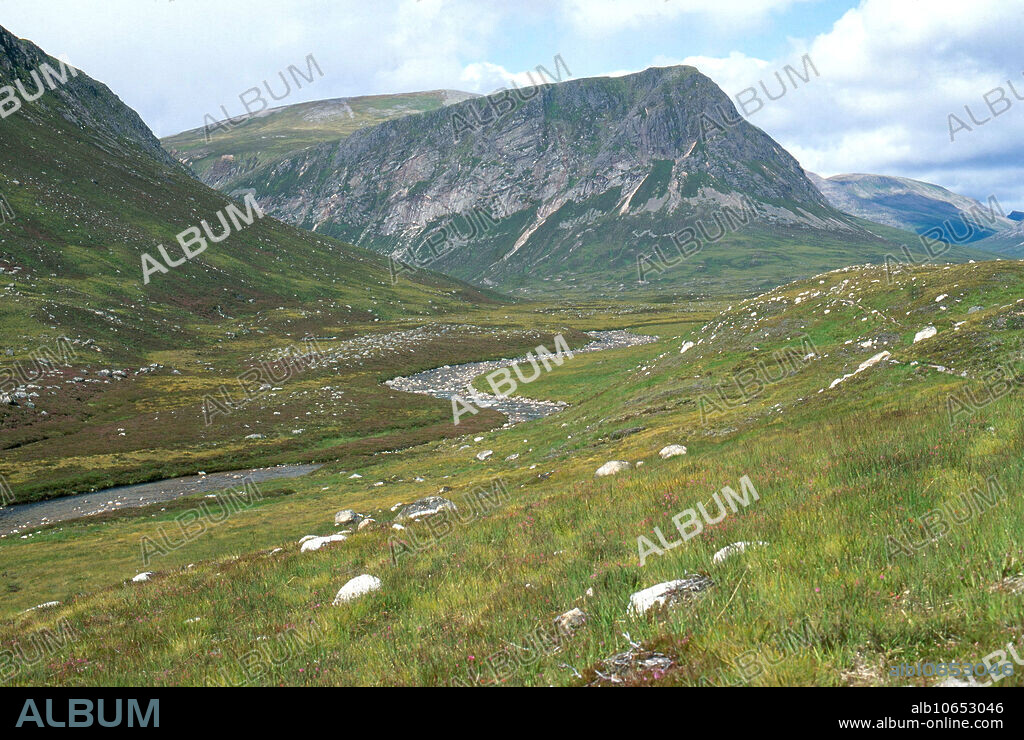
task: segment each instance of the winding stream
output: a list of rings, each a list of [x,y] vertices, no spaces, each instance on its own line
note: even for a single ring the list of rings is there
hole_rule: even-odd
[[[505,367],[510,367],[518,363],[527,364],[531,361],[525,357],[444,366],[403,377],[399,377],[386,381],[386,385],[397,390],[448,399],[458,395],[478,408],[492,408],[508,416],[505,427],[557,413],[566,406],[566,402],[553,402],[520,397],[501,397],[480,392],[469,393],[467,387],[475,378]],[[657,341],[657,337],[634,334],[623,329],[585,332],[595,340],[581,348],[573,350],[573,354],[602,351],[639,345]]]
[[[316,464],[287,465],[238,471],[232,471],[191,476],[110,488],[95,492],[36,502],[18,504],[0,508],[0,537],[17,535],[27,529],[111,511],[133,508],[166,501],[191,494],[206,493],[241,487],[244,479],[249,477],[257,483],[270,480],[297,477],[322,467]]]
[[[147,483],[110,488],[101,491],[0,508],[0,537],[17,536],[27,538],[31,535],[20,534],[37,527],[112,511],[149,505],[193,494],[214,492],[240,486],[245,478],[250,477],[256,482],[297,477],[318,469],[321,465],[290,465],[190,476]],[[448,399],[459,394],[478,407],[495,409],[508,417],[505,427],[557,413],[567,405],[563,402],[552,402],[520,397],[505,398],[483,393],[468,396],[466,387],[477,377],[498,369],[530,361],[525,357],[444,366],[405,377],[397,377],[385,382],[392,389]],[[654,342],[658,337],[640,335],[621,330],[586,332],[595,340],[579,349],[573,350],[573,354],[610,350]]]

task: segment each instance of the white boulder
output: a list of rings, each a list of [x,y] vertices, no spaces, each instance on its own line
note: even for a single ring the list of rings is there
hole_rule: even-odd
[[[371,592],[381,589],[381,582],[379,578],[368,574],[363,574],[348,581],[337,593],[333,603],[334,607],[353,600]]]
[[[317,551],[326,545],[336,542],[343,542],[348,538],[343,534],[335,534],[321,537],[303,538],[300,550],[302,552],[310,552]]]
[[[672,444],[674,445],[669,445],[663,448],[659,451],[659,456],[663,459],[668,459],[677,456],[687,454],[687,449],[684,445]]]
[[[683,597],[705,590],[715,584],[710,578],[700,575],[688,575],[684,578],[661,583],[630,595],[629,611],[632,615],[641,616],[656,607],[671,605]]]
[[[744,542],[740,541],[729,545],[721,549],[714,554],[712,558],[713,563],[718,564],[723,562],[733,555],[742,553],[748,549],[765,546],[769,543],[760,541],[750,542]]]
[[[595,477],[603,477],[610,476],[631,468],[630,462],[618,460],[613,460],[606,463],[599,467],[595,473]]]

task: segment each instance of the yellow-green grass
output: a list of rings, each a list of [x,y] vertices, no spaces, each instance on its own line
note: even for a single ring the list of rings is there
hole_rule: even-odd
[[[5,648],[66,623],[77,636],[39,661],[19,660],[11,684],[196,684],[246,680],[240,661],[247,653],[252,682],[262,684],[432,684],[474,680],[532,685],[569,684],[592,680],[603,659],[628,647],[623,634],[672,656],[677,664],[664,675],[632,677],[638,682],[787,684],[930,683],[937,679],[890,679],[889,667],[917,660],[975,662],[1021,635],[1023,598],[998,585],[1022,571],[1022,416],[1016,391],[950,423],[947,394],[980,387],[978,372],[1020,355],[1016,299],[1024,294],[1024,271],[1015,263],[921,270],[890,289],[879,269],[822,276],[826,289],[855,276],[860,305],[884,307],[893,320],[859,321],[866,311],[791,300],[818,280],[779,289],[786,302],[757,311],[764,322],[744,327],[745,307],[734,306],[717,338],[680,355],[678,339],[574,359],[530,385],[530,396],[564,391],[576,401],[562,413],[514,428],[428,444],[369,460],[355,481],[333,464],[307,477],[268,485],[266,499],[149,566],[158,573],[150,583],[124,583],[141,568],[139,542],[179,512],[64,525],[2,544],[6,617],[0,636]],[[388,530],[392,506],[452,486],[449,496],[466,508],[466,495],[497,477],[504,479],[513,500],[435,540],[425,523],[411,528],[429,547],[392,562],[389,540],[410,534]],[[787,347],[802,324],[822,356],[754,397],[703,420],[695,398],[749,364],[750,356]],[[674,540],[672,517],[746,475],[758,487],[759,499],[675,549],[639,564],[636,539],[657,527]],[[708,573],[716,583],[702,598],[641,619],[626,614],[631,592],[694,572]],[[921,517],[975,486],[984,494],[991,475],[1006,494],[946,532],[922,530]],[[383,523],[315,553],[298,553],[298,537],[331,532],[334,510],[352,507]],[[588,623],[551,654],[530,653],[529,635],[575,605],[586,611]],[[898,335],[892,359],[819,393],[874,352],[844,341],[884,327]],[[365,572],[381,577],[383,590],[338,608],[329,603],[349,577]],[[771,543],[713,566],[710,555],[731,542],[758,540]],[[646,463],[612,478],[594,479],[594,469],[611,458]],[[809,636],[808,643],[780,653],[773,645],[786,629]],[[936,338],[912,345],[905,335],[931,321],[941,328]],[[915,359],[969,371],[968,379],[909,364]],[[886,537],[925,543],[910,554],[892,553]],[[660,446],[677,442],[689,446],[686,457],[658,459]],[[940,312],[933,298],[954,286],[961,301]],[[19,610],[55,598],[65,603],[52,610],[18,614]],[[601,361],[621,371],[585,373],[578,369]],[[496,452],[482,464],[473,455],[485,447]],[[680,314],[678,336],[687,338],[688,317]],[[489,656],[506,667],[493,672],[484,666]],[[1018,674],[1000,684],[1020,685]]]

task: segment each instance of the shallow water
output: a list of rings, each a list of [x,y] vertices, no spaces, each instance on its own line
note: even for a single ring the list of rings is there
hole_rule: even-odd
[[[250,477],[256,482],[297,477],[317,469],[322,465],[304,464],[215,473],[203,476],[191,476],[111,488],[92,493],[81,494],[37,502],[12,505],[0,509],[0,536],[18,535],[27,529],[111,511],[137,507],[170,500],[192,494],[213,492],[242,486],[245,478]]]
[[[0,537],[17,536],[36,527],[112,511],[138,507],[200,493],[208,493],[241,486],[244,479],[251,476],[255,482],[297,477],[318,469],[320,465],[305,464],[216,473],[203,476],[191,476],[111,488],[96,492],[31,503],[11,505],[0,509]],[[529,363],[526,357],[439,367],[406,377],[398,377],[386,382],[388,386],[398,390],[449,399],[458,394],[478,407],[495,409],[507,416],[506,426],[550,415],[564,408],[566,404],[520,397],[505,398],[483,393],[468,396],[466,386],[476,377],[520,362]],[[595,340],[582,348],[573,350],[573,354],[610,350],[654,342],[658,337],[639,335],[620,330],[586,332]]]
[[[467,387],[475,378],[498,369],[521,363],[530,364],[526,357],[444,366],[403,377],[398,377],[385,382],[388,386],[397,390],[448,399],[458,395],[476,407],[494,409],[506,415],[508,426],[543,417],[560,411],[567,404],[520,397],[510,397],[506,398],[474,391],[471,395]],[[639,345],[658,341],[656,337],[635,334],[620,330],[586,332],[595,340],[579,349],[573,350],[573,354],[602,351]],[[534,372],[532,367],[522,373],[528,377]]]

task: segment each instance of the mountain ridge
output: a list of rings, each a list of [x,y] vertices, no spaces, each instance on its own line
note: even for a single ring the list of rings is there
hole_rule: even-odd
[[[813,173],[807,173],[809,178],[834,207],[861,218],[955,244],[968,244],[982,240],[1014,225],[1012,220],[1004,216],[993,198],[986,206],[973,198],[956,193],[933,183],[896,176],[856,173],[842,174],[824,178]]]
[[[255,189],[262,207],[290,223],[372,248],[414,266],[428,265],[462,279],[507,290],[534,287],[539,280],[602,284],[612,290],[636,282],[637,258],[654,245],[671,247],[675,233],[728,207],[738,208],[745,194],[757,204],[756,230],[768,231],[772,264],[786,255],[775,248],[827,232],[829,239],[852,239],[878,259],[889,247],[848,216],[834,209],[807,178],[798,162],[764,132],[741,119],[729,98],[708,78],[691,66],[655,67],[631,75],[577,79],[503,92],[367,127],[336,143],[321,143],[238,180],[238,186]],[[677,269],[666,281],[694,283],[704,267]],[[722,241],[728,245],[744,240],[731,234]],[[827,259],[815,267],[840,266]],[[730,253],[721,257],[728,264],[738,256]],[[594,272],[597,264],[608,265],[601,275]]]

